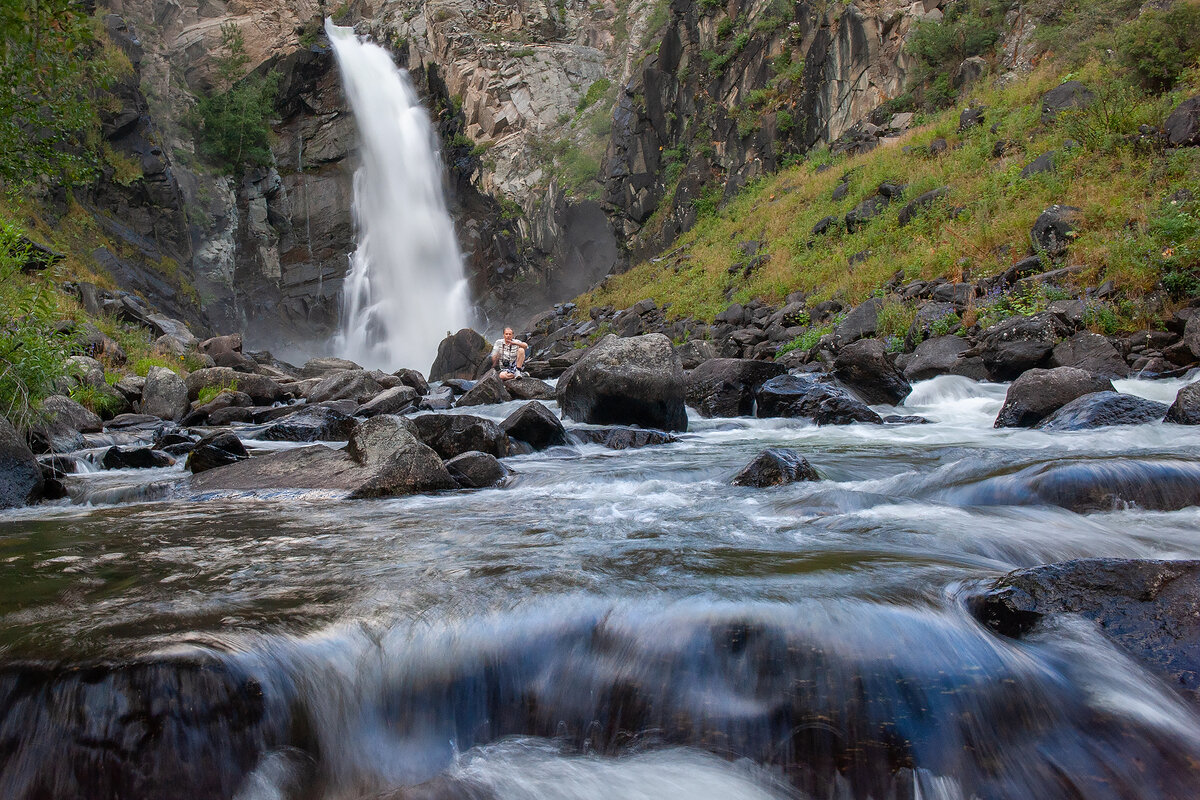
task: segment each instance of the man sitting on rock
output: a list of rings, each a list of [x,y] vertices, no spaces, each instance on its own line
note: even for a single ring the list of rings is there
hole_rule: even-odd
[[[522,369],[525,360],[528,344],[514,338],[513,328],[505,328],[501,339],[495,341],[491,356],[493,367],[499,370],[498,376],[502,381],[524,376]]]

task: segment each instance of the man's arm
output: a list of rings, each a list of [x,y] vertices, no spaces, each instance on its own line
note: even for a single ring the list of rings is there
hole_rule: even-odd
[[[499,342],[496,342],[493,347],[490,357],[493,367],[497,366],[500,353],[500,346]]]

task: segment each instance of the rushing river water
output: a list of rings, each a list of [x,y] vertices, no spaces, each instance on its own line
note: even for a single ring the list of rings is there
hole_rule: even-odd
[[[1192,707],[1081,620],[1060,621],[1020,643],[995,636],[970,617],[963,599],[987,581],[1015,568],[1081,557],[1200,558],[1200,508],[1163,512],[1130,508],[1083,514],[1044,504],[1022,488],[1050,467],[1099,466],[1119,475],[1157,464],[1194,465],[1200,429],[1158,424],[1075,433],[992,429],[1006,387],[946,376],[917,385],[900,413],[926,415],[932,425],[819,427],[792,420],[699,419],[673,444],[618,453],[590,444],[506,459],[516,475],[503,489],[356,502],[305,492],[192,497],[182,467],[73,475],[74,497],[107,500],[148,492],[152,500],[105,505],[51,505],[0,514],[0,605],[3,651],[0,792],[4,797],[153,796],[153,780],[192,779],[190,797],[333,798],[1147,798],[1200,796],[1200,718]],[[728,478],[766,446],[795,447],[817,468],[824,480],[766,489],[732,487]],[[125,743],[101,765],[64,776],[53,764],[79,758],[80,726]],[[141,719],[128,698],[157,692],[181,701],[137,738],[110,720]],[[1117,388],[1169,403],[1181,382],[1124,381]],[[225,710],[189,718],[188,691]],[[77,792],[91,780],[127,787],[105,795]],[[141,784],[110,777],[138,758]],[[520,404],[468,409],[500,421]],[[258,700],[243,714],[247,686]],[[216,705],[225,690],[242,699]]]

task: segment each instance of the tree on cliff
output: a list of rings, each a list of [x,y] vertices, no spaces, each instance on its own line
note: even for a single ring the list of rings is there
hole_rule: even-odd
[[[245,166],[265,166],[272,162],[270,120],[273,113],[278,83],[278,73],[243,75],[250,58],[246,53],[243,35],[235,23],[225,23],[221,29],[221,43],[224,54],[216,59],[218,85],[199,99],[197,109],[201,154],[215,165],[231,173]]]

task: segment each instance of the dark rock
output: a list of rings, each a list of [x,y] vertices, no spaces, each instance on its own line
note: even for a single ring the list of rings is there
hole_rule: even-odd
[[[559,380],[556,395],[564,416],[582,422],[597,424],[630,424],[674,431],[687,430],[683,371],[679,358],[667,337],[661,334],[648,335],[623,339],[609,335],[587,351]]]
[[[847,231],[852,233],[863,227],[872,219],[876,218],[884,212],[889,204],[889,199],[881,194],[876,194],[867,198],[846,214],[844,219]]]
[[[1047,364],[1054,346],[1070,332],[1055,315],[1044,312],[1030,317],[1016,316],[996,324],[983,332],[978,350],[991,378],[998,381],[1014,380],[1027,370]]]
[[[528,444],[535,450],[542,450],[549,447],[567,445],[567,440],[565,431],[560,421],[540,402],[530,401],[508,416],[499,426],[512,439],[518,439]]]
[[[248,408],[254,405],[249,395],[239,391],[222,391],[207,403],[202,404],[197,401],[193,404],[190,412],[183,417],[182,424],[186,426],[202,425],[219,411],[230,408]]]
[[[1033,630],[1043,618],[1064,614],[1079,615],[1094,622],[1105,636],[1164,678],[1177,691],[1194,704],[1200,703],[1200,561],[1167,561],[1112,559],[1083,559],[1013,571],[994,583],[985,593],[970,600],[971,611],[981,622],[1001,635],[1019,638]]]
[[[251,358],[239,352],[224,352],[211,357],[214,365],[220,367],[227,367],[241,373],[254,373],[259,369],[259,365]]]
[[[874,336],[877,329],[879,310],[884,302],[879,298],[870,298],[849,312],[841,324],[833,331],[841,344],[847,344],[866,337]]]
[[[994,143],[992,151],[992,157],[997,159],[1002,157],[1010,147],[1011,143],[1010,141],[1001,139]]]
[[[917,415],[889,415],[883,418],[883,423],[888,424],[902,424],[906,425],[919,424],[930,424],[930,420],[924,417]]]
[[[505,383],[494,374],[481,380],[457,401],[456,407],[464,407],[497,404],[511,401],[512,397],[507,390]]]
[[[533,400],[554,399],[554,388],[539,379],[528,377],[517,377],[504,382],[504,388],[514,400]]]
[[[672,443],[678,440],[675,436],[664,431],[620,426],[594,428],[577,428],[570,431],[570,435],[583,444],[599,444],[613,450],[637,449],[642,447]]]
[[[875,424],[883,424],[879,415],[841,388],[826,384],[811,376],[803,375],[782,375],[769,380],[762,385],[757,394],[757,416],[761,418],[776,417],[791,417],[811,419],[819,425],[839,425],[860,422]]]
[[[937,137],[930,142],[929,149],[929,154],[936,156],[948,151],[948,144],[945,138],[941,137]]]
[[[223,426],[235,423],[248,423],[254,421],[254,407],[227,406],[229,407],[219,408],[209,413],[206,424],[213,426]],[[188,422],[188,424],[202,424],[200,423]]]
[[[1053,172],[1055,169],[1055,162],[1057,155],[1056,151],[1051,150],[1039,156],[1023,168],[1019,174],[1020,178],[1027,178],[1035,174]]]
[[[452,389],[447,386],[443,386],[420,398],[418,407],[423,410],[428,410],[437,411],[449,409],[453,407],[454,394]]]
[[[421,396],[428,394],[430,390],[427,382],[421,373],[414,369],[406,369],[398,370],[392,374],[399,379],[406,385],[412,388]]]
[[[848,183],[843,182],[836,185],[831,194],[831,199],[833,202],[837,202],[843,199],[848,195],[850,187]]]
[[[490,368],[491,345],[478,332],[465,328],[445,338],[439,345],[437,356],[430,370],[429,381],[437,381],[449,378],[476,379]]]
[[[732,479],[731,484],[737,486],[767,487],[802,481],[819,481],[820,477],[808,461],[793,450],[785,448],[768,448],[758,455]]]
[[[1102,391],[1081,396],[1063,406],[1041,421],[1035,427],[1040,430],[1055,431],[1068,431],[1083,430],[1116,425],[1130,425],[1162,421],[1168,410],[1167,405],[1131,395]]]
[[[45,482],[41,468],[36,458],[24,439],[5,417],[0,416],[0,509],[21,507],[38,501],[42,496]]]
[[[815,236],[825,235],[838,227],[839,218],[834,216],[826,216],[817,222],[811,229],[811,234]]]
[[[711,341],[692,339],[675,348],[684,370],[694,369],[706,361],[719,357],[719,353]]]
[[[399,414],[416,408],[419,398],[417,390],[407,385],[402,385],[385,390],[357,408],[354,415],[368,418],[382,414]]]
[[[409,419],[392,415],[379,415],[371,420],[356,424],[347,439],[346,451],[357,463],[365,465],[376,465],[384,462],[396,451],[410,445],[414,437],[418,438],[416,425]]]
[[[912,387],[889,358],[883,343],[876,339],[861,339],[842,348],[836,356],[833,367],[833,375],[868,404],[898,404],[911,393]]]
[[[473,450],[488,453],[498,458],[508,455],[508,436],[495,422],[475,416],[456,414],[428,414],[410,418],[411,422],[416,426],[418,438],[437,452],[445,460]]]
[[[160,418],[151,415],[126,413],[118,415],[105,423],[105,430],[116,431],[123,431],[137,429],[158,431],[163,429],[167,423]]]
[[[950,186],[942,186],[919,195],[903,207],[899,212],[898,221],[901,227],[905,226],[918,214],[924,211],[938,200],[948,196],[950,190]]]
[[[1064,340],[1054,347],[1050,361],[1051,367],[1072,366],[1108,378],[1126,378],[1129,374],[1129,369],[1124,360],[1106,337],[1086,331],[1081,331]]]
[[[448,472],[460,487],[466,489],[480,489],[500,485],[509,475],[509,470],[492,455],[471,450],[445,462]]]
[[[1200,358],[1200,314],[1195,314],[1187,319],[1182,334],[1182,343],[1186,346],[1193,356]]]
[[[214,357],[226,353],[241,353],[243,346],[242,336],[238,334],[233,334],[209,338],[198,343],[197,348],[201,353]]]
[[[932,301],[921,304],[918,308],[905,338],[906,345],[914,347],[932,336],[935,324],[952,325],[951,330],[958,325],[957,306],[951,302],[939,301]],[[943,330],[943,335],[949,331]]]
[[[962,357],[970,348],[967,342],[959,336],[948,335],[925,340],[918,345],[911,359],[904,369],[904,377],[910,381],[925,380],[945,374],[959,375],[976,380],[986,380],[989,376],[980,356]]]
[[[81,449],[87,446],[81,433],[98,432],[103,428],[100,417],[69,398],[61,395],[52,395],[43,401],[40,409],[41,417],[30,433],[29,441],[34,451],[62,453]]]
[[[451,389],[455,395],[463,395],[473,389],[477,382],[476,380],[455,379],[451,378],[443,381],[443,386]]]
[[[300,370],[299,374],[300,378],[322,378],[333,372],[361,370],[361,366],[350,360],[333,357],[313,358],[306,362]]]
[[[105,453],[101,461],[101,466],[105,469],[141,469],[167,467],[174,464],[175,460],[166,453],[145,447],[135,448],[114,447],[109,448]]]
[[[1171,112],[1164,125],[1168,141],[1173,146],[1200,146],[1200,94],[1185,100]]]
[[[981,78],[988,68],[988,62],[980,56],[972,56],[963,60],[955,69],[952,77],[951,84],[954,89],[960,90],[973,84]],[[971,108],[966,110],[960,115],[959,130],[962,131],[983,124],[983,108]]]
[[[1058,367],[1051,369],[1031,369],[1016,379],[1009,388],[1003,405],[993,427],[1032,427],[1051,414],[1077,398],[1097,392],[1116,392],[1108,379],[1074,367]]]
[[[249,454],[240,439],[233,433],[226,431],[217,431],[204,436],[195,444],[187,458],[186,467],[194,474],[249,458]]]
[[[332,372],[328,373],[304,395],[310,404],[339,400],[352,400],[356,405],[364,404],[381,393],[385,389],[372,375],[360,369]]]
[[[1042,98],[1042,118],[1044,122],[1054,121],[1060,111],[1073,108],[1081,108],[1090,105],[1095,99],[1094,93],[1079,81],[1072,80],[1064,82],[1045,93]]]
[[[786,373],[783,365],[772,362],[743,359],[712,359],[701,364],[686,376],[686,402],[704,417],[732,417],[753,415],[755,393],[766,380]]]
[[[256,438],[271,441],[311,442],[318,441],[342,441],[347,440],[356,423],[352,416],[333,409],[319,406],[298,406],[294,411],[275,422],[258,434]]]
[[[147,374],[140,405],[141,413],[176,422],[182,419],[189,409],[188,391],[182,379],[171,370],[161,367],[151,367]]]
[[[201,389],[210,387],[227,388],[236,386],[237,390],[249,395],[256,404],[267,405],[288,399],[291,395],[274,380],[266,376],[254,374],[240,373],[228,367],[212,367],[191,372],[184,382],[188,392],[188,399],[192,401],[196,400]]]
[[[1075,207],[1056,204],[1048,208],[1039,215],[1031,230],[1031,240],[1035,251],[1044,252],[1052,258],[1063,254],[1076,235],[1075,225],[1081,210]]]
[[[1166,421],[1178,424],[1195,425],[1200,424],[1200,382],[1186,385],[1180,388],[1165,417]]]

